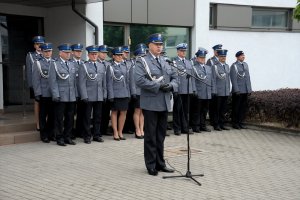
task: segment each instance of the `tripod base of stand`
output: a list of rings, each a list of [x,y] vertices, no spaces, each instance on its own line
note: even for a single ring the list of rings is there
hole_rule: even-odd
[[[200,186],[201,186],[201,183],[199,182],[195,179],[192,177],[200,176],[198,177],[202,177],[205,175],[203,174],[191,175],[193,174],[189,171],[187,171],[185,175],[171,176],[165,176],[161,177],[164,179],[171,178],[181,178],[179,177],[189,178],[193,180],[195,182]]]

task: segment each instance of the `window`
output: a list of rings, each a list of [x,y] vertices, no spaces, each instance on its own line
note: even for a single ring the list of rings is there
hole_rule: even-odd
[[[252,27],[255,28],[287,28],[288,26],[288,10],[279,10],[263,9],[259,9],[253,8],[252,15]]]

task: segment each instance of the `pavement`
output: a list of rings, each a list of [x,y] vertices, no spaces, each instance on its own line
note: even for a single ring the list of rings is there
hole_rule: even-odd
[[[58,147],[53,141],[49,144],[38,142],[0,146],[0,200],[11,200],[20,199],[24,200],[49,199],[53,200],[76,199],[88,200],[93,199],[118,199],[177,200],[181,199],[198,200],[300,200],[300,137],[296,135],[280,134],[272,132],[247,129],[195,134],[190,136],[191,152],[190,169],[193,174],[204,174],[204,177],[193,177],[203,185],[199,187],[192,179],[184,178],[162,179],[166,175],[179,175],[178,172],[171,174],[160,172],[157,177],[148,175],[145,168],[143,154],[143,140],[136,139],[131,135],[125,134],[127,141],[114,141],[111,136],[104,136],[105,143],[84,144],[81,139],[77,139],[77,146]],[[165,146],[165,158],[175,169],[184,174],[187,170],[186,135],[177,136],[173,135],[166,137]]]

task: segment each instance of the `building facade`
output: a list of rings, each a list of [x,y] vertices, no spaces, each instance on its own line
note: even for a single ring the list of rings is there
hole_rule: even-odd
[[[115,46],[130,44],[133,49],[136,44],[143,42],[150,33],[157,32],[163,32],[166,37],[165,46],[168,56],[172,57],[176,55],[175,46],[179,43],[185,42],[189,44],[189,56],[193,57],[199,46],[208,49],[210,57],[213,53],[211,46],[221,43],[228,51],[228,57],[227,61],[230,65],[235,59],[234,54],[239,50],[243,50],[246,55],[246,60],[249,65],[254,90],[261,90],[285,88],[300,88],[300,80],[298,76],[300,70],[298,59],[300,55],[300,24],[292,19],[292,11],[296,4],[296,0],[213,0],[108,0],[103,2],[99,0],[63,0],[59,2],[30,0],[24,1],[0,0],[0,79],[0,111],[9,106],[20,105],[25,103],[30,103],[28,91],[24,91],[23,68],[27,51],[32,50],[31,38],[35,35],[45,35],[47,41],[53,43],[55,47],[62,43],[82,43],[87,46],[95,43]],[[98,27],[98,31],[85,19],[81,17],[75,12],[74,8]],[[56,48],[53,55],[57,55]]]

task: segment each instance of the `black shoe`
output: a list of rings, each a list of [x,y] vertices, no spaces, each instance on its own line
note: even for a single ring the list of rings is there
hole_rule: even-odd
[[[222,131],[222,129],[218,126],[214,126],[214,130],[218,131]]]
[[[118,138],[113,137],[114,140],[119,141],[120,141],[120,140],[119,136]]]
[[[47,138],[45,138],[41,140],[43,141],[41,142],[46,143],[50,143],[50,140]]]
[[[200,129],[193,129],[193,132],[196,133],[201,133]]]
[[[99,142],[103,142],[105,141],[101,138],[103,137],[97,137],[92,139],[94,140],[93,141]]]
[[[157,176],[158,172],[156,169],[147,169],[149,175],[156,176]]]
[[[120,137],[119,135],[119,139],[122,140],[126,140],[126,138],[124,137]]]
[[[136,132],[135,134],[135,138],[139,139],[143,139],[143,136],[141,134],[140,136],[136,135]]]
[[[229,128],[222,126],[219,127],[223,130],[231,130]]]
[[[240,126],[236,124],[234,124],[231,126],[235,129],[240,129]]]
[[[183,134],[185,134],[189,133],[189,130],[187,129],[180,132]]]
[[[240,129],[249,129],[247,127],[241,124],[239,124]]]
[[[174,131],[174,135],[180,136],[182,134],[178,131]]]
[[[89,144],[91,144],[91,140],[89,139],[84,139],[84,143]]]
[[[211,130],[206,127],[202,127],[201,129],[200,127],[200,131],[211,132]]]
[[[74,145],[76,145],[76,143],[69,138],[64,140],[65,144]]]
[[[165,167],[161,167],[163,168],[159,168],[155,170],[160,171],[168,173],[173,173],[174,171],[175,170]]]
[[[62,146],[66,146],[66,145],[63,140],[57,140],[57,145]]]
[[[55,143],[56,139],[55,137],[54,137],[50,137],[50,141],[54,141]]]

